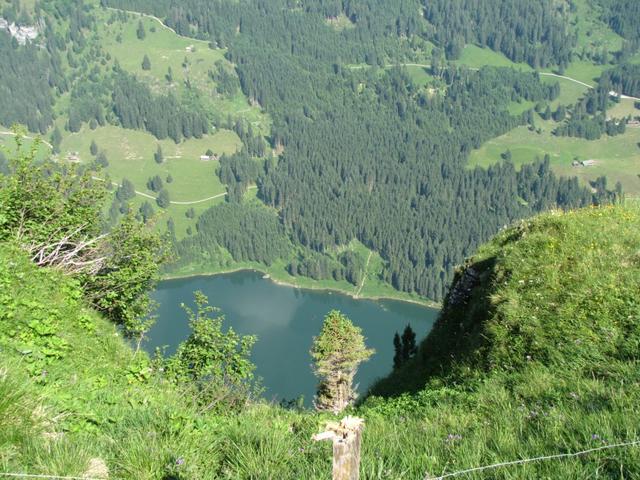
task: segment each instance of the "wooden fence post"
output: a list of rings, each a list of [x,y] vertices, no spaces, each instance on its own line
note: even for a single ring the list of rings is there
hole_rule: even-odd
[[[333,480],[359,480],[359,473],[361,442],[362,432],[364,427],[364,423],[363,419],[355,417],[347,416],[338,423],[334,422],[328,423],[324,432],[314,435],[313,440],[317,441],[328,440],[332,440],[333,444]]]

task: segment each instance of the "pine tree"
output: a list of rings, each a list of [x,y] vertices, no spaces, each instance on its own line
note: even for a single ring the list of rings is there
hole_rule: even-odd
[[[398,332],[394,333],[393,343],[394,347],[393,368],[395,369],[399,368],[403,364],[402,353],[402,343]]]
[[[323,326],[319,336],[315,337],[310,353],[314,361],[314,373],[321,379],[319,384],[315,402],[316,409],[320,411],[330,411],[338,414],[351,404],[358,397],[352,385],[358,366],[364,361],[368,360],[375,351],[366,347],[360,328],[353,325],[349,318],[334,309],[325,317]]]
[[[143,40],[146,36],[146,32],[144,28],[144,26],[141,20],[140,20],[136,31],[137,37],[139,40]]]
[[[155,212],[152,206],[148,201],[144,201],[142,205],[140,206],[139,211],[140,214],[144,223],[147,223],[153,216]]]
[[[175,223],[172,217],[169,217],[167,220],[167,229],[169,233],[172,237],[175,237]]]
[[[122,182],[120,186],[116,192],[116,197],[119,201],[123,203],[129,200],[134,198],[136,194],[135,191],[135,187],[133,183],[129,180],[127,178],[123,178]]]
[[[160,190],[160,191],[156,200],[158,206],[165,209],[169,207],[170,205],[170,199],[168,191],[165,189]]]
[[[154,157],[155,162],[159,164],[163,163],[164,159],[163,152],[161,147],[158,143],[156,154],[155,152]]]
[[[92,140],[90,147],[90,152],[93,156],[97,155],[98,151],[98,147],[95,141],[96,140]]]
[[[401,337],[396,331],[393,339],[394,349],[393,368],[397,369],[405,363],[417,353],[416,336],[410,325],[407,325]]]
[[[106,155],[104,151],[100,151],[97,156],[96,159],[96,164],[102,167],[103,168],[109,167],[109,163]]]
[[[160,192],[163,188],[163,183],[162,179],[159,175],[155,175],[154,177],[149,178],[148,182],[147,183],[147,188],[152,191],[155,192]]]
[[[62,140],[62,136],[60,131],[58,127],[56,126],[53,131],[51,137],[51,142],[53,146],[53,153],[56,154],[60,153],[60,145]]]
[[[151,63],[149,58],[148,55],[145,54],[142,63],[142,69],[146,71],[150,70],[151,68]]]
[[[416,336],[410,325],[407,325],[403,333],[402,338],[402,355],[405,362],[411,358],[417,353]]]

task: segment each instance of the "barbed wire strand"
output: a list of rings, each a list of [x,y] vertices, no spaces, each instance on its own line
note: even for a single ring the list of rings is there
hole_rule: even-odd
[[[640,445],[640,440],[635,441],[608,445],[607,445],[577,452],[544,456],[499,463],[480,467],[476,467],[447,474],[441,476],[433,477],[427,474],[424,480],[442,480],[453,477],[486,470],[540,461],[581,456],[586,454],[609,449],[627,447]],[[33,478],[55,480],[102,480],[97,478],[66,476],[61,476],[37,474],[16,473],[2,472],[0,476],[4,477],[21,478]]]
[[[60,480],[103,480],[103,479],[88,477],[62,476],[49,475],[41,474],[36,474],[18,473],[0,472],[0,477],[21,478],[35,478],[39,479]]]
[[[442,480],[448,478],[485,470],[498,468],[502,467],[523,464],[538,461],[574,457],[579,456],[598,451],[617,448],[640,445],[640,440],[635,441],[615,444],[607,445],[573,453],[568,453],[551,455],[499,463],[486,466],[472,468],[435,477],[432,477],[427,474],[424,480]]]

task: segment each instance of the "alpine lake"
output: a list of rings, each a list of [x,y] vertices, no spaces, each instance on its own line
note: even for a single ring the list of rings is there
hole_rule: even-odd
[[[394,352],[393,339],[395,332],[401,333],[408,324],[415,331],[418,342],[426,336],[437,317],[438,310],[414,303],[392,300],[356,299],[333,291],[300,289],[277,284],[256,271],[242,271],[233,273],[162,281],[152,296],[158,304],[157,318],[144,348],[153,353],[157,347],[166,348],[166,354],[172,354],[180,343],[186,339],[190,332],[187,316],[181,307],[182,303],[194,308],[193,292],[199,290],[209,297],[209,304],[221,310],[211,316],[224,315],[223,330],[232,327],[238,334],[258,336],[252,354],[252,361],[256,366],[255,375],[262,378],[265,399],[275,401],[298,399],[302,394],[305,406],[311,406],[318,380],[312,372],[310,350],[314,336],[319,335],[325,315],[332,310],[340,310],[362,329],[368,347],[375,349],[375,354],[359,368],[356,378],[359,393],[364,393],[375,380],[388,374],[392,370]]]

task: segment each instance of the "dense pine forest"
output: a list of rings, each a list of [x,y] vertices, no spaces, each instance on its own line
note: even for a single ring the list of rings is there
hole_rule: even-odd
[[[573,181],[556,178],[544,162],[518,172],[508,164],[487,170],[465,171],[464,164],[471,149],[519,124],[531,123],[531,115],[513,116],[508,113],[509,102],[552,101],[558,94],[558,86],[542,84],[536,75],[488,68],[477,72],[447,67],[438,72],[443,89],[429,92],[414,86],[402,69],[353,71],[344,64],[373,63],[395,49],[396,60],[411,54],[402,39],[422,27],[406,20],[409,2],[400,2],[394,10],[374,15],[375,8],[365,1],[341,11],[337,4],[323,9],[309,7],[304,13],[277,2],[257,2],[254,10],[222,2],[211,7],[195,2],[185,5],[108,2],[121,8],[140,9],[166,16],[168,25],[185,34],[208,35],[220,44],[238,28],[240,35],[229,47],[229,57],[237,66],[243,92],[263,106],[273,118],[271,146],[285,149],[282,155],[255,178],[262,201],[278,210],[282,223],[293,242],[307,249],[288,270],[292,273],[314,271],[313,278],[336,278],[340,269],[308,251],[321,253],[356,238],[381,254],[388,264],[383,278],[399,290],[418,293],[436,300],[442,299],[455,265],[485,239],[511,221],[554,206],[571,207],[584,206],[594,201],[592,194]],[[571,44],[570,38],[559,38],[545,55],[528,51],[530,34],[519,36],[521,51],[511,53],[517,61],[564,63]],[[198,239],[186,239],[179,250],[182,260],[205,261],[211,253],[205,246],[215,227],[206,228],[207,219],[200,220]],[[323,18],[341,13],[354,20],[355,28],[334,32],[323,23]],[[255,256],[231,252],[236,260],[266,261],[254,247]],[[448,30],[431,21],[449,50]],[[514,8],[503,13],[517,22],[522,9]],[[445,15],[435,5],[428,15]],[[269,244],[268,237],[257,235],[255,241]],[[266,15],[277,20],[266,24],[260,19]],[[471,5],[461,5],[460,12],[471,12]],[[550,11],[550,5],[541,1],[541,11]],[[443,25],[456,25],[451,19],[443,18]],[[486,19],[492,18],[495,12],[487,8]],[[488,36],[479,26],[477,35]],[[259,232],[258,222],[249,231]],[[562,31],[552,24],[548,28]]]
[[[559,102],[560,85],[533,72],[498,67],[468,68],[455,62],[469,43],[494,51],[519,64],[564,71],[575,57],[579,30],[573,26],[576,3],[489,1],[424,2],[405,0],[388,4],[371,0],[307,2],[244,0],[238,2],[190,0],[184,1],[102,0],[99,8],[110,9],[107,26],[127,19],[128,11],[155,15],[180,35],[207,42],[197,48],[223,49],[234,72],[218,61],[207,73],[216,84],[214,95],[231,98],[239,92],[271,118],[268,130],[256,128],[241,117],[208,110],[196,78],[188,75],[192,66],[186,56],[181,69],[188,74],[182,85],[170,67],[158,86],[123,68],[89,33],[99,22],[95,6],[81,0],[42,0],[34,12],[43,17],[40,45],[21,45],[0,31],[0,45],[14,67],[0,74],[0,86],[16,107],[3,109],[1,124],[24,123],[34,132],[48,132],[59,115],[67,119],[62,126],[72,134],[109,125],[148,132],[159,140],[199,139],[222,128],[235,132],[243,145],[236,154],[222,155],[215,173],[227,190],[226,203],[201,214],[185,212],[194,222],[186,238],[173,237],[176,260],[168,272],[192,264],[208,264],[225,248],[235,261],[271,264],[275,259],[286,260],[288,273],[318,279],[361,278],[362,257],[347,261],[335,252],[355,239],[382,256],[385,266],[379,277],[398,290],[442,301],[456,265],[490,236],[513,221],[551,208],[571,208],[614,201],[623,193],[600,178],[589,186],[553,173],[549,159],[541,156],[523,168],[510,163],[509,155],[491,168],[466,168],[470,152],[492,139],[523,125],[535,133],[538,119],[555,121],[554,135],[595,140],[625,134],[625,122],[607,116],[612,103],[610,90],[637,96],[637,65],[623,62],[638,49],[633,18],[614,17],[624,1],[599,1],[599,18],[625,38],[618,65],[605,71],[597,86],[573,104],[548,105]],[[131,195],[113,200],[109,223],[132,210],[146,223],[175,200],[158,181],[145,183],[156,199],[132,207],[136,187],[125,177]],[[428,62],[429,84],[418,83],[401,63]],[[7,3],[3,14],[6,19],[29,23],[18,2]],[[59,148],[61,124],[58,120],[51,136],[54,151]],[[94,163],[107,168],[110,159],[96,149]],[[257,187],[258,205],[243,200],[252,186]],[[139,20],[135,35],[140,42],[150,33]],[[146,54],[138,60],[142,73],[154,67]],[[168,218],[168,230],[175,233],[175,218]],[[57,99],[61,99],[62,112],[53,112]],[[155,163],[165,161],[160,151]]]
[[[45,55],[42,54],[36,46],[18,47],[9,35],[0,34],[0,57],[3,63],[3,67],[0,71],[0,93],[3,99],[3,107],[0,112],[0,124],[9,125],[16,122],[26,125],[30,130],[41,133],[46,133],[53,120],[53,96],[49,85],[50,79],[47,73],[51,67]]]

